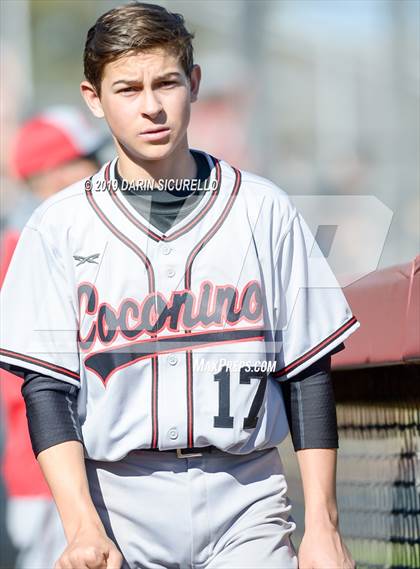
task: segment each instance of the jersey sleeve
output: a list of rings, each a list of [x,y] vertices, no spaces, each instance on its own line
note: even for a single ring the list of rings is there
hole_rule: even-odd
[[[287,229],[278,246],[276,257],[275,310],[274,321],[276,325],[275,334],[276,368],[273,377],[283,380],[294,376],[326,354],[335,351],[338,346],[341,350],[343,340],[355,331],[361,325],[353,315],[340,286],[301,214],[295,211]]]
[[[0,366],[11,371],[16,368],[24,368],[80,386],[79,371],[79,358],[77,336],[78,327],[75,307],[70,292],[63,264],[57,253],[37,228],[28,224],[23,230],[10,264],[0,295],[1,301]]]

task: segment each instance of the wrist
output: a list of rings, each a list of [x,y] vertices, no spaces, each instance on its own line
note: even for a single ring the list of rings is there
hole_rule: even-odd
[[[83,520],[76,520],[70,523],[64,527],[67,540],[69,543],[77,538],[77,540],[80,536],[93,535],[99,535],[107,536],[103,525],[100,520],[94,519],[85,519]]]
[[[94,532],[105,533],[105,529],[93,504],[88,502],[82,502],[72,509],[67,516],[66,514],[62,515],[62,520],[65,533],[68,541],[73,540],[77,534],[89,532]]]
[[[320,527],[330,530],[338,530],[339,526],[339,519],[337,507],[331,507],[305,508],[305,531],[315,528],[319,531]]]

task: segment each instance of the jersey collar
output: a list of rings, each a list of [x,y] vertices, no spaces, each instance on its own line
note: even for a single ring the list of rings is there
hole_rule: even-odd
[[[105,167],[104,174],[105,182],[104,186],[115,206],[121,211],[128,221],[150,238],[157,242],[162,241],[167,242],[172,241],[185,234],[204,218],[209,211],[211,210],[219,195],[222,182],[222,171],[219,160],[203,152],[208,161],[211,171],[207,186],[209,189],[205,191],[205,195],[191,212],[178,222],[175,222],[171,228],[165,233],[161,232],[160,230],[150,223],[148,219],[135,209],[126,198],[124,194],[118,187],[115,171],[117,161],[117,157]]]

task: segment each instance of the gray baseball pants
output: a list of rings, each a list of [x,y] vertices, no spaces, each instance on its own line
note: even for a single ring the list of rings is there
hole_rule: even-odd
[[[173,453],[134,451],[118,462],[105,462],[86,460],[86,465],[91,495],[109,536],[119,547],[124,557],[124,569],[297,569],[298,565],[296,552],[290,539],[296,525],[290,513],[291,509],[283,467],[277,447],[244,455],[234,455],[218,451],[195,458],[179,458]]]

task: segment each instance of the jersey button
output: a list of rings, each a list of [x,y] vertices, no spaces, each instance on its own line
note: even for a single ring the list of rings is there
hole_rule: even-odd
[[[177,428],[173,427],[168,431],[168,435],[171,440],[175,440],[179,437]]]
[[[167,270],[167,276],[171,278],[174,277],[175,273],[175,270],[171,268]]]
[[[177,364],[178,360],[177,356],[173,355],[170,355],[168,358],[168,360],[169,364],[173,366]]]
[[[165,255],[167,255],[171,252],[171,248],[167,245],[165,245],[167,244],[163,245],[162,249],[162,253]]]

